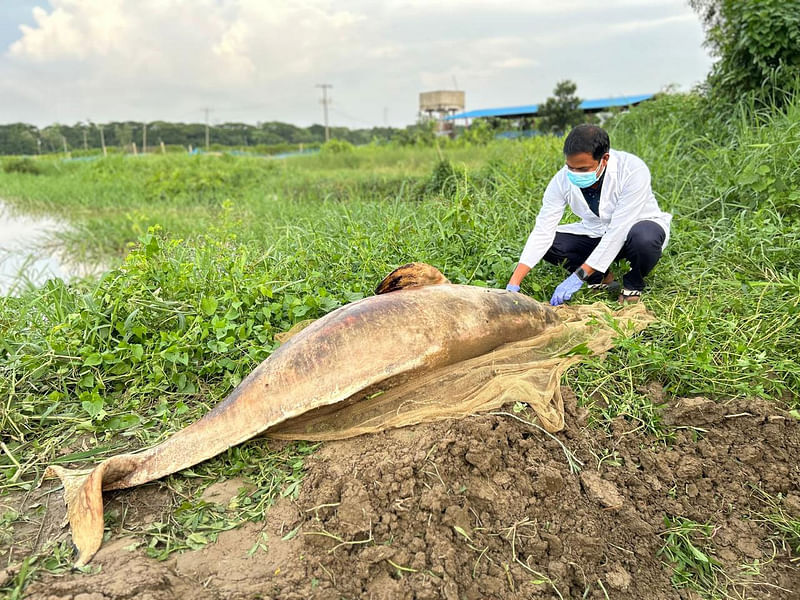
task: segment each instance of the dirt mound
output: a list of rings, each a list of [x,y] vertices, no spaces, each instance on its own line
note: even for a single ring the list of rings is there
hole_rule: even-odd
[[[270,510],[266,520],[219,534],[218,542],[160,563],[126,550],[127,540],[108,541],[92,563],[100,573],[46,578],[29,586],[27,597],[84,600],[193,597],[224,598],[579,598],[690,598],[689,592],[676,590],[658,552],[663,544],[664,516],[683,517],[715,526],[707,551],[715,555],[729,576],[728,593],[754,598],[791,598],[800,587],[800,574],[766,522],[752,517],[765,510],[763,493],[788,495],[784,506],[792,511],[800,481],[800,424],[766,403],[745,401],[721,405],[702,399],[685,399],[666,409],[664,419],[678,428],[669,445],[630,431],[631,424],[619,419],[611,434],[586,426],[586,411],[576,408],[574,398],[567,392],[568,428],[557,436],[584,464],[579,474],[571,471],[560,443],[510,416],[488,415],[402,429],[345,441],[327,443],[307,461],[307,474],[298,502],[282,501]]]

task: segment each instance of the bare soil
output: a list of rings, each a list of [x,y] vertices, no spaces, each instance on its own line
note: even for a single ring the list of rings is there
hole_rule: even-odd
[[[587,426],[587,413],[566,389],[567,429],[556,435],[584,464],[579,474],[571,472],[560,445],[536,429],[507,416],[487,415],[406,428],[324,445],[307,462],[307,473],[298,501],[282,500],[270,509],[265,520],[219,534],[217,543],[158,562],[131,548],[131,538],[111,536],[92,562],[95,572],[47,576],[27,587],[26,597],[42,600],[97,600],[197,598],[334,598],[410,599],[559,598],[669,599],[698,597],[671,585],[671,569],[657,553],[663,544],[664,516],[679,516],[714,525],[714,535],[703,549],[717,557],[728,575],[727,594],[744,598],[799,598],[800,564],[760,514],[767,510],[762,492],[783,497],[783,509],[800,519],[800,424],[769,403],[753,400],[718,404],[702,398],[683,399],[664,406],[664,421],[676,427],[674,439],[666,443],[644,436],[631,421],[615,420],[611,432]],[[140,514],[126,513],[125,519],[146,519],[171,508],[170,494],[157,484],[115,495],[109,509],[123,496],[127,507],[140,503]],[[243,482],[217,485],[205,498],[225,505]],[[48,512],[60,520],[61,498],[50,498]],[[57,533],[51,524],[39,524],[38,540]],[[647,392],[657,400],[658,389]]]

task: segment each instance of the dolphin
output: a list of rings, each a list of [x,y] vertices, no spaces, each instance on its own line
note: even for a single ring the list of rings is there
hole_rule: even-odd
[[[551,308],[519,293],[450,283],[437,269],[422,263],[411,263],[394,270],[378,286],[374,295],[341,307],[316,320],[282,344],[209,413],[157,445],[143,451],[109,457],[88,472],[49,466],[44,476],[59,477],[64,485],[67,516],[78,555],[75,566],[86,565],[101,546],[104,531],[102,491],[123,489],[150,482],[202,462],[273,427],[312,410],[342,402],[375,385],[401,379],[406,381],[443,367],[483,355],[504,344],[530,338],[561,322]]]

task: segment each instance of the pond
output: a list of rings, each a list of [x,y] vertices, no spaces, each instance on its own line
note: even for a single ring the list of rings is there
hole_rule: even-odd
[[[65,258],[57,239],[57,234],[65,230],[67,225],[53,218],[25,216],[14,212],[0,198],[0,295],[13,295],[28,286],[38,286],[53,278],[69,279],[90,274],[93,270],[85,265],[70,262]]]

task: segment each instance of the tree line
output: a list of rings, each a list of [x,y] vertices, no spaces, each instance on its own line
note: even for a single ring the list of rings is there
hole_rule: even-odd
[[[140,151],[145,143],[150,149],[161,145],[203,148],[206,142],[206,126],[202,123],[177,123],[158,121],[146,123],[130,121],[122,121],[100,124],[87,122],[70,125],[55,124],[42,128],[23,123],[16,123],[0,125],[0,155],[31,155],[57,152],[83,150],[95,151],[102,148],[103,144],[108,148],[137,146]],[[209,143],[214,146],[237,147],[276,147],[304,145],[315,146],[325,141],[325,127],[317,124],[305,128],[282,122],[266,122],[255,125],[235,122],[209,126]],[[351,129],[344,127],[330,127],[330,136],[357,145],[377,140],[389,140],[402,130],[389,127],[378,127],[359,129]]]

